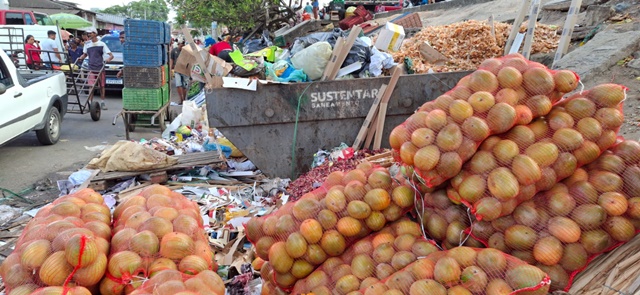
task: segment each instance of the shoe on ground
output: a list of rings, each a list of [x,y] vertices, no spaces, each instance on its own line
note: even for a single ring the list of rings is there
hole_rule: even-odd
[[[108,110],[108,109],[105,102],[101,102],[101,106],[100,104],[102,110]]]

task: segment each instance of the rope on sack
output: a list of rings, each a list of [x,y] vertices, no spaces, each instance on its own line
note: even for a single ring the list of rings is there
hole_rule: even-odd
[[[298,101],[297,106],[295,123],[294,128],[294,133],[292,145],[291,150],[292,150],[291,167],[291,179],[295,178],[295,149],[297,142],[297,134],[299,119],[300,111],[300,107],[302,102],[302,98],[306,92],[313,83],[311,82],[298,97]]]

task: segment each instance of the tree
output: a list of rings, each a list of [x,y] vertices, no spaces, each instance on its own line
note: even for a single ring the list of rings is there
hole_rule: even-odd
[[[169,7],[164,0],[140,0],[131,2],[125,5],[117,5],[109,7],[100,11],[102,13],[118,15],[131,18],[162,21],[164,22],[168,20]]]
[[[266,25],[266,19],[267,11],[269,11],[270,29],[278,27],[292,19],[295,14],[290,8],[292,0],[217,0],[213,1],[209,0],[168,0],[170,4],[177,12],[177,16],[175,21],[179,24],[185,24],[187,21],[192,27],[199,28],[209,28],[212,21],[216,21],[229,27],[232,34],[237,34],[244,31],[255,29],[257,26]]]

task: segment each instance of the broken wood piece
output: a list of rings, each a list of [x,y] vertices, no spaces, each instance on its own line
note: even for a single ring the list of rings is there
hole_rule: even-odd
[[[561,37],[556,52],[552,66],[552,69],[556,67],[557,63],[568,50],[571,40],[571,38],[580,8],[582,0],[572,0],[571,3],[564,26],[562,30]]]
[[[494,17],[492,13],[488,20],[491,30],[491,35],[495,40],[496,34],[495,36],[495,32]]]
[[[372,120],[376,114],[378,110],[379,105],[383,95],[386,90],[387,86],[385,83],[380,88],[376,97],[373,102],[371,107],[356,138],[352,147],[356,151],[360,149],[364,139],[372,122]]]
[[[322,80],[334,80],[337,75],[339,70],[360,33],[362,32],[362,28],[358,26],[354,26],[350,31],[350,32],[346,39],[339,37],[334,48],[332,55],[325,69]]]
[[[522,50],[522,54],[525,58],[529,59],[530,57],[531,51],[537,19],[540,8],[541,2],[540,0],[533,0],[530,11],[528,19],[528,26],[525,38],[524,46]]]
[[[384,127],[384,123],[386,118],[387,106],[395,87],[400,76],[400,70],[397,66],[392,70],[392,74],[389,83],[384,92],[379,109],[378,114],[378,118],[375,138],[373,147],[375,149],[373,150],[380,149]]]
[[[99,169],[94,169],[96,170],[90,170],[91,172],[90,176],[78,187],[78,190],[83,189],[88,187],[91,181],[100,171]]]
[[[513,24],[512,28],[507,41],[505,45],[504,56],[508,54],[512,46],[517,34],[519,33],[519,29],[524,19],[527,10],[531,3],[531,0],[523,0]]]
[[[431,64],[436,65],[442,65],[449,59],[434,48],[426,41],[425,41],[421,43],[419,47],[419,51],[424,60]]]
[[[369,148],[371,145],[373,141],[376,129],[372,126],[368,129],[367,136],[365,140],[363,148]],[[372,122],[377,122],[378,120],[379,110],[376,110],[376,113],[372,120]]]

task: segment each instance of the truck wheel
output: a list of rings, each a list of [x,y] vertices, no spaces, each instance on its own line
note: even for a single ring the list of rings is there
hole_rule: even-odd
[[[101,114],[101,110],[100,103],[96,101],[93,101],[90,105],[90,111],[91,119],[94,121],[98,121],[100,118]]]
[[[47,113],[45,120],[45,126],[41,129],[36,131],[37,138],[40,143],[44,145],[52,145],[58,142],[60,136],[61,122],[61,117],[59,112],[57,108],[51,107]]]

